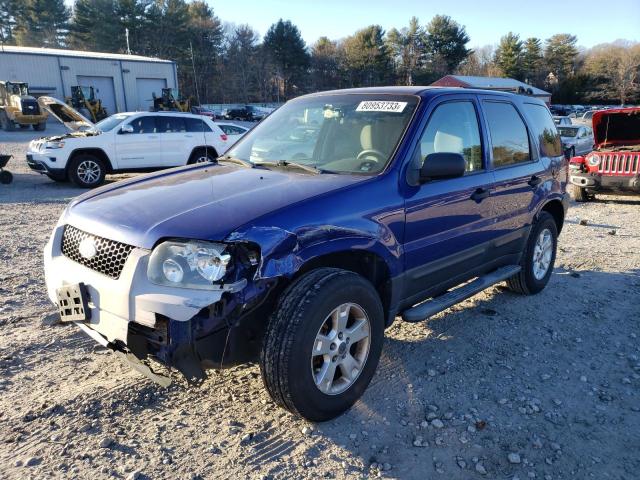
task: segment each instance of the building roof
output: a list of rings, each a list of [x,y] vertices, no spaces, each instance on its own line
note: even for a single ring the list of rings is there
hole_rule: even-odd
[[[550,96],[550,93],[520,81],[512,78],[492,77],[474,76],[452,75],[448,75],[433,83],[437,85],[445,79],[453,79],[460,83],[472,88],[487,89],[515,89],[519,87],[532,90],[535,96]]]
[[[173,63],[172,61],[151,57],[136,55],[110,53],[60,49],[31,47],[15,46],[1,46],[0,53],[22,54],[33,55],[45,55],[69,57],[74,57],[111,60],[134,61],[165,63]]]

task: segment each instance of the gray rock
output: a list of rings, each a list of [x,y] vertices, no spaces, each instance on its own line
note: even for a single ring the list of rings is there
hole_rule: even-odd
[[[521,458],[519,454],[514,452],[508,454],[508,459],[509,463],[514,464],[520,464],[521,462]]]
[[[306,426],[301,429],[303,430],[301,430],[304,435],[311,435],[313,431],[313,428],[310,426]]]
[[[60,319],[60,317],[59,313],[55,312],[55,313],[46,314],[41,317],[41,324],[45,326],[51,326],[62,323]]]
[[[482,475],[486,475],[487,474],[487,470],[486,469],[483,465],[482,463],[477,463],[475,466],[475,471]]]
[[[431,421],[431,425],[435,428],[440,429],[444,427],[444,423],[439,419],[435,418],[437,419],[435,419]]]
[[[108,437],[103,437],[100,442],[99,445],[101,448],[109,448],[114,442],[114,440],[112,438]]]
[[[25,460],[24,465],[28,467],[34,466],[39,464],[42,460],[41,457],[33,456],[35,457],[30,457]]]
[[[138,480],[141,478],[141,474],[140,470],[136,470],[132,472],[126,477],[126,480]]]

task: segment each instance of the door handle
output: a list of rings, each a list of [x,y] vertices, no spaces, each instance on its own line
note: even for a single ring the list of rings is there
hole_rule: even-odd
[[[471,195],[471,199],[479,203],[479,202],[488,197],[489,197],[490,193],[491,192],[487,189],[483,188],[477,188],[473,194]]]
[[[542,178],[539,177],[535,175],[534,174],[528,182],[527,182],[531,187],[535,187],[542,183]]]

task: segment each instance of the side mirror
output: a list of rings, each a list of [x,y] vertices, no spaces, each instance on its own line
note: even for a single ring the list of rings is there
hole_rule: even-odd
[[[129,134],[134,132],[134,129],[132,125],[128,124],[124,125],[120,128],[120,133],[125,134]]]
[[[427,155],[420,170],[420,182],[424,183],[431,180],[460,177],[464,175],[466,168],[466,162],[462,154],[454,153],[448,153],[443,152],[439,153],[434,153]]]

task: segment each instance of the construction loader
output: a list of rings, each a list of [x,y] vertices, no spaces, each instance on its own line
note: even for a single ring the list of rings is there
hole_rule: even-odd
[[[100,99],[96,97],[94,87],[90,86],[72,86],[71,89],[72,96],[66,98],[67,105],[74,108],[84,115],[91,119],[94,124],[107,117],[108,114]]]
[[[190,99],[184,99],[180,97],[176,89],[167,88],[163,88],[161,96],[157,97],[155,93],[152,94],[153,98],[153,104],[152,111],[171,111],[190,112],[191,107],[191,103]]]
[[[5,131],[13,131],[16,127],[23,128],[27,128],[31,125],[35,131],[45,131],[48,113],[41,110],[35,97],[31,96],[29,92],[28,84],[24,82],[4,81],[0,81],[0,124]]]

